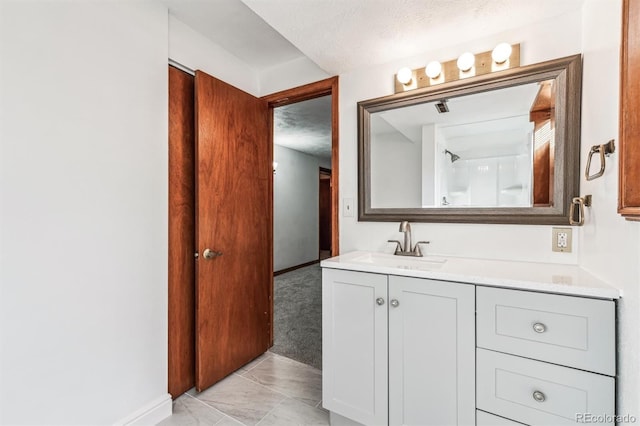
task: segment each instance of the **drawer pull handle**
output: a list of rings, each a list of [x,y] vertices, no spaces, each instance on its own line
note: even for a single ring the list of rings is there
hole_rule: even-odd
[[[546,327],[544,324],[540,323],[536,323],[534,324],[533,325],[533,330],[537,333],[543,333],[546,331]]]
[[[377,305],[381,306],[384,305],[385,302],[383,298],[377,298],[376,301]]]
[[[534,400],[541,403],[542,402],[544,402],[546,398],[544,394],[545,393],[543,393],[539,391],[534,391],[532,395]]]

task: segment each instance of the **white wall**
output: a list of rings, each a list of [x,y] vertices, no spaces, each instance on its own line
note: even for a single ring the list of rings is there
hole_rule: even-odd
[[[274,160],[278,162],[278,167],[274,179],[274,270],[277,271],[318,259],[319,253],[319,166],[326,167],[326,162],[316,157],[278,145],[274,145]]]
[[[174,61],[192,70],[201,70],[244,91],[258,97],[325,79],[330,76],[309,59],[304,56],[259,72],[233,54],[191,28],[173,16],[169,14],[169,57]]]
[[[412,207],[416,208],[422,205],[421,191],[422,187],[422,144],[409,139],[401,133],[395,132],[377,134],[371,150],[371,207],[376,208],[385,208],[397,206]]]
[[[432,59],[444,61],[457,57],[464,50],[477,51],[490,50],[499,42],[521,43],[521,64],[529,64],[580,53],[582,49],[582,20],[579,14],[567,14],[545,22],[504,32],[491,37],[476,39],[470,36],[470,41],[464,45],[442,48],[405,60],[353,71],[340,76],[340,198],[357,198],[357,118],[355,105],[358,101],[393,94],[393,75],[402,66],[417,68]],[[412,224],[415,238],[431,241],[427,252],[447,255],[534,261],[544,261],[577,264],[579,235],[574,235],[574,253],[551,253],[551,226],[543,226],[449,224]],[[399,237],[396,223],[357,222],[357,218],[340,217],[340,246],[343,253],[358,249],[392,252],[393,246],[385,241]],[[460,238],[451,238],[455,234]]]
[[[259,77],[258,73],[243,61],[171,15],[169,15],[169,57],[174,61],[193,70],[201,70],[227,83],[255,96],[260,96]]]
[[[332,76],[321,69],[313,62],[304,56],[260,72],[259,79],[260,92],[262,96],[283,90],[322,80]]]
[[[437,148],[438,144],[437,141],[442,134],[436,124],[422,125],[421,156],[420,166],[421,182],[421,204],[418,206],[431,206],[440,205],[440,199],[436,201],[435,197],[436,189],[435,181],[440,179],[436,174],[440,170],[436,170],[436,156],[438,152]]]
[[[626,221],[617,214],[618,176],[617,172],[619,157],[617,153],[607,159],[605,176],[589,182],[581,178],[581,194],[593,194],[593,206],[587,210],[585,226],[580,229],[580,266],[623,290],[623,296],[619,304],[619,376],[619,414],[631,413],[640,418],[640,365],[640,273],[638,260],[640,252],[640,223]],[[592,145],[601,144],[613,138],[618,144],[619,72],[619,54],[621,27],[621,0],[587,0],[583,10],[583,45],[584,57],[582,125],[581,170],[585,167],[588,151]]]
[[[574,250],[571,254],[551,252],[551,226],[448,224],[412,224],[414,238],[430,240],[428,253],[458,256],[578,264],[623,291],[624,296],[619,305],[619,368],[618,413],[639,416],[640,396],[640,313],[639,285],[640,281],[640,224],[622,220],[617,213],[617,154],[608,159],[607,172],[603,178],[591,182],[581,181],[581,194],[594,194],[593,206],[587,211],[586,226],[574,229]],[[568,14],[547,22],[481,39],[472,39],[464,45],[436,50],[406,60],[355,71],[340,76],[340,197],[357,199],[357,121],[355,105],[358,101],[393,94],[393,75],[400,66],[419,67],[430,59],[449,60],[465,50],[478,51],[490,50],[498,41],[521,42],[521,61],[523,65],[584,52],[582,122],[581,175],[590,145],[600,144],[617,137],[619,68],[620,0],[586,0],[581,14]],[[357,218],[340,217],[340,246],[343,253],[358,249],[391,252],[394,246],[384,242],[389,238],[398,238],[397,223],[357,222]]]
[[[0,15],[0,109],[1,125],[0,184],[0,424],[111,424],[129,419],[139,410],[159,406],[156,414],[169,415],[171,407],[167,386],[167,82],[168,30],[166,9],[153,2],[2,1]]]

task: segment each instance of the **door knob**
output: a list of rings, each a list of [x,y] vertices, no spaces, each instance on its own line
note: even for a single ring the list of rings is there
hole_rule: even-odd
[[[206,249],[205,249],[203,253],[203,257],[206,259],[212,259],[216,257],[222,256],[222,252],[214,251],[208,248]]]
[[[377,298],[376,301],[377,305],[381,305],[380,306],[384,305],[385,302],[383,298]]]
[[[390,301],[391,306],[394,307],[398,307],[399,305],[399,301],[395,299],[394,299]]]

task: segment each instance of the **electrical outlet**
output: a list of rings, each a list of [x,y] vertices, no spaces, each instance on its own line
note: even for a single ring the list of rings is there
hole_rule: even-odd
[[[555,252],[561,252],[570,253],[572,250],[572,228],[558,228],[554,227],[552,230],[552,250]]]

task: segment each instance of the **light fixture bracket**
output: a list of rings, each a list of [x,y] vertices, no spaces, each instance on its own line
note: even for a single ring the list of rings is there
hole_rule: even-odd
[[[511,45],[513,49],[508,60],[501,64],[496,64],[492,58],[492,50],[475,54],[475,64],[469,71],[465,72],[461,71],[457,65],[457,58],[449,61],[443,62],[440,77],[432,79],[426,75],[424,67],[417,68],[412,70],[412,80],[407,84],[403,84],[397,81],[397,75],[394,75],[395,93],[405,92],[437,85],[444,83],[504,70],[520,66],[520,43]]]

